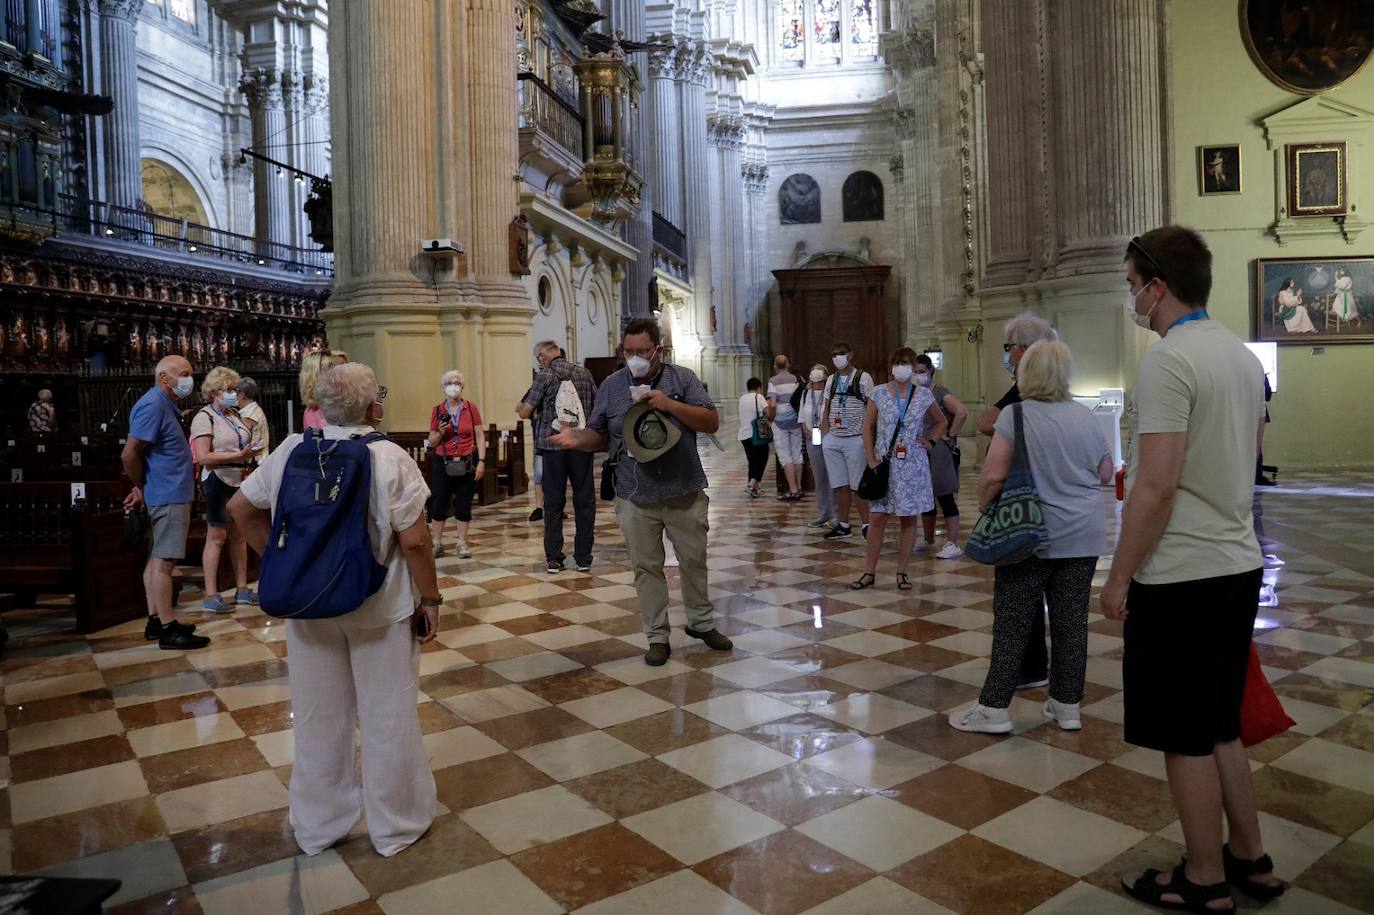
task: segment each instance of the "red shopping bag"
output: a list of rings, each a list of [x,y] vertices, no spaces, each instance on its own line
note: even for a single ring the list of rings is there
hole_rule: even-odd
[[[1256,647],[1252,640],[1240,713],[1240,736],[1244,747],[1253,746],[1291,728],[1295,723],[1286,713],[1262,670]]]

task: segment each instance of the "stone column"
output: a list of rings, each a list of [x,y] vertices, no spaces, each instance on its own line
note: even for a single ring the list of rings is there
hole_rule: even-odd
[[[329,177],[328,145],[329,136],[328,113],[328,80],[322,77],[307,76],[303,81],[301,96],[300,119],[296,129],[299,146],[294,150],[296,166],[305,172],[318,177]],[[298,184],[294,182],[293,209],[296,214],[297,245],[308,248],[317,247],[310,237],[310,225],[302,208],[312,189],[308,179]]]
[[[240,86],[248,101],[251,125],[251,146],[262,154],[280,161],[288,160],[290,154],[285,93],[290,91],[294,80],[294,74],[268,69],[260,69],[246,74]],[[255,235],[260,240],[293,245],[292,176],[287,172],[278,173],[278,167],[254,158],[253,162]],[[267,148],[274,146],[284,147],[280,149]]]
[[[624,225],[624,240],[639,251],[638,259],[627,264],[622,313],[623,318],[643,317],[649,314],[648,287],[653,274],[652,253],[652,214],[657,204],[653,191],[654,181],[649,171],[655,167],[646,150],[652,123],[649,114],[649,104],[641,101],[635,122],[632,126],[640,159],[634,167],[646,179],[641,195],[640,211]],[[643,42],[646,35],[644,0],[606,0],[603,6],[608,16],[602,27],[611,32],[621,32],[624,39]],[[639,72],[641,84],[648,88],[646,69],[642,55],[635,55],[626,61]]]
[[[689,275],[694,294],[690,326],[700,348],[704,379],[711,387],[713,398],[720,399],[718,387],[709,376],[708,366],[714,366],[718,348],[710,317],[713,302],[713,248],[712,244],[710,155],[705,100],[705,90],[711,67],[711,54],[704,42],[679,44],[678,59],[680,70],[684,75],[681,96],[681,144],[683,161],[684,229],[687,236]]]
[[[105,171],[104,199],[107,203],[127,207],[137,207],[142,200],[141,166],[141,145],[139,124],[136,28],[138,14],[147,0],[99,0],[101,59],[101,81],[104,93],[113,99],[115,108],[101,119],[104,143]]]
[[[746,306],[746,254],[749,243],[745,230],[743,203],[743,178],[741,169],[742,125],[737,115],[717,115],[709,126],[710,153],[711,238],[719,240],[712,262],[713,299],[717,328],[719,371],[717,396],[726,400],[738,396],[744,380],[739,373],[749,353],[741,334],[741,312]]]
[[[644,137],[648,148],[646,158],[652,199],[659,214],[679,229],[683,228],[682,178],[682,157],[678,72],[678,52],[675,48],[650,53],[648,67],[650,80],[647,101],[653,129]],[[657,35],[650,38],[668,43],[672,35]]]
[[[988,250],[985,278],[987,285],[1011,284],[1025,280],[1031,259],[1035,171],[1029,166],[1036,146],[1032,134],[1038,131],[1043,107],[1035,55],[1038,2],[1023,1],[983,3],[987,98],[987,131],[990,143],[987,159]],[[1092,68],[1094,78],[1105,77],[1105,67],[1100,63]]]

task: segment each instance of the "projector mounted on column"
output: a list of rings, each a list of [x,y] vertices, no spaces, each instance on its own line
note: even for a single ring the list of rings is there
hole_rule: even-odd
[[[454,239],[446,238],[435,238],[422,240],[420,254],[426,256],[454,256],[463,254],[464,250],[461,244]]]

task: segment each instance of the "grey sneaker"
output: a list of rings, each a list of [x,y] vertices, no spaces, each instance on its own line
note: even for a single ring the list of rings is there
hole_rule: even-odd
[[[456,548],[457,557],[461,559],[469,559],[472,555],[464,541],[458,541]]]
[[[233,612],[234,605],[226,602],[221,595],[217,594],[210,598],[205,598],[202,603],[202,610],[221,614]]]
[[[995,733],[1007,733],[1013,731],[1014,725],[1010,717],[1009,709],[996,709],[977,704],[963,711],[957,711],[949,715],[948,721],[953,728],[968,732]]]
[[[433,555],[436,559],[447,555],[447,549],[441,545],[438,545],[433,548]]]
[[[258,594],[250,588],[236,590],[235,595],[235,602],[239,604],[251,605],[255,606],[259,604]]]

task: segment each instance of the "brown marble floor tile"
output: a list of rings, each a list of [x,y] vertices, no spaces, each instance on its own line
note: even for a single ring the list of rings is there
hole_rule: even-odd
[[[614,617],[602,620],[593,621],[586,623],[588,627],[604,633],[608,636],[615,637],[639,634],[643,627],[637,608],[629,615]]]
[[[764,915],[794,915],[860,885],[875,876],[872,870],[802,834],[787,829],[696,864],[694,871]]]
[[[1336,652],[1335,656],[1340,657],[1374,662],[1374,642],[1368,641],[1360,641]]]
[[[598,574],[584,577],[572,577],[559,581],[559,585],[569,592],[577,592],[596,589],[604,587],[613,586],[618,583],[609,581],[601,577],[600,574],[617,574],[608,567],[595,565]]]
[[[63,657],[47,658],[31,663],[6,664],[4,670],[4,682],[9,685],[99,670],[91,653],[83,653]]]
[[[202,675],[212,689],[253,683],[288,676],[287,661],[280,659],[275,659],[226,668],[210,669],[202,671]]]
[[[1334,707],[1350,712],[1355,712],[1374,702],[1374,687],[1361,687],[1335,680],[1298,673],[1294,673],[1273,684],[1274,691],[1280,695]]]
[[[885,793],[894,799],[945,822],[970,830],[1035,798],[1036,794],[1026,789],[956,765],[946,765],[894,787]]]
[[[852,695],[865,692],[865,690],[829,678],[822,674],[807,674],[759,687],[756,691],[771,698],[791,704],[801,709],[809,709],[838,702]]]
[[[91,648],[93,653],[98,653],[121,650],[145,646],[149,642],[139,633],[91,640]],[[178,618],[184,620],[186,615],[181,613]],[[194,623],[198,620],[189,620]]]
[[[1161,830],[1178,818],[1167,782],[1107,763],[1058,786],[1047,794],[1052,797],[1080,808],[1151,833]]]
[[[37,870],[62,862],[120,848],[153,838],[167,831],[152,796],[139,798],[90,808],[25,824],[12,832],[14,873],[23,873]]]
[[[546,611],[565,610],[588,605],[595,603],[593,599],[585,597],[575,592],[561,594],[532,599],[525,601],[529,606]]]
[[[477,665],[450,670],[419,678],[419,690],[437,700],[509,684],[507,679],[481,665]]]
[[[417,705],[417,711],[423,734],[430,734],[464,726],[464,722],[445,707],[437,702],[427,702]]]
[[[738,686],[704,672],[695,670],[691,672],[645,682],[637,687],[643,691],[678,706],[684,706],[739,691]]]
[[[155,794],[268,769],[268,764],[251,739],[248,737],[141,758],[139,763],[151,792]]]
[[[255,814],[213,825],[174,834],[171,838],[190,883],[195,883],[231,874],[300,854],[289,821],[288,809],[283,808]]]
[[[10,758],[11,780],[17,783],[35,780],[134,759],[136,755],[124,735],[110,735],[97,738],[64,744],[15,755]]]
[[[546,650],[517,636],[507,639],[473,645],[464,646],[460,651],[463,655],[480,664],[543,652]]]
[[[772,653],[766,657],[797,667],[800,674],[813,674],[831,668],[863,660],[862,656],[841,650],[822,643],[815,643]]]
[[[249,736],[278,732],[292,727],[291,704],[290,700],[234,710],[229,713],[241,729]],[[438,703],[426,703],[426,705],[433,705]]]
[[[891,729],[883,734],[884,739],[935,757],[952,762],[999,742],[1000,736],[959,731],[949,726],[946,715],[938,714]]]
[[[99,689],[80,693],[27,702],[19,706],[11,705],[5,707],[5,721],[8,729],[113,709],[114,705],[111,690]]]
[[[922,619],[912,619],[900,623],[878,628],[877,632],[919,643],[924,643],[959,633],[963,631],[956,627],[935,623]]]
[[[581,777],[564,783],[564,787],[614,818],[622,819],[698,795],[711,790],[708,786],[655,759],[645,759],[627,765]]]
[[[554,780],[511,752],[445,768],[434,772],[439,801],[451,810],[456,812],[555,784]]]
[[[367,899],[354,904],[330,911],[329,915],[385,915],[385,911],[375,899]]]
[[[283,659],[287,658],[288,650],[287,644],[284,640],[267,643],[265,647],[279,658]]]
[[[755,726],[739,733],[766,746],[800,760],[856,742],[864,738],[865,734],[825,718],[809,713],[802,713]]]
[[[825,619],[822,628],[816,628],[813,621],[803,621],[776,628],[778,632],[815,643],[822,643],[842,636],[865,632],[862,628],[856,627]],[[810,607],[804,607],[801,612],[811,612]]]
[[[1246,749],[1247,756],[1253,760],[1267,764],[1272,762],[1304,743],[1310,738],[1291,730],[1271,737],[1259,744],[1250,747]]]
[[[554,616],[550,613],[545,612],[539,614],[502,621],[493,625],[515,636],[521,636],[569,626],[571,622],[560,617]],[[529,606],[534,606],[535,602],[531,601]]]
[[[880,656],[876,660],[896,665],[908,667],[918,671],[932,673],[974,659],[973,656],[927,644],[919,644]]]
[[[175,697],[119,708],[116,712],[128,730],[183,720],[187,718],[219,714],[228,710],[212,692],[202,692],[179,697]]]
[[[1374,847],[1347,841],[1331,850],[1303,873],[1297,880],[1298,886],[1364,911],[1374,910]]]
[[[704,741],[729,732],[728,729],[679,708],[676,708],[627,722],[605,729],[606,733],[651,756],[655,756]]]
[[[1135,748],[1123,740],[1124,728],[1120,724],[1088,715],[1082,715],[1083,728],[1078,731],[1065,731],[1057,726],[1048,725],[1036,727],[1020,736],[1094,759],[1111,761]]]
[[[142,899],[136,900],[103,910],[106,915],[202,915],[203,911],[193,889],[189,885],[178,888],[164,891]],[[331,915],[339,915],[337,911]]]
[[[618,823],[612,823],[512,855],[510,861],[554,900],[568,909],[576,909],[676,872],[681,866],[673,857]]]
[[[722,793],[788,826],[795,826],[843,807],[866,796],[871,792],[815,767],[794,763],[720,789]]]
[[[589,667],[585,667],[521,683],[521,687],[554,705],[623,688],[625,684]],[[570,651],[566,650],[559,653],[578,661]]]
[[[976,700],[980,689],[968,684],[934,675],[925,675],[878,691],[883,695],[938,712],[946,711]]]
[[[1075,881],[1073,877],[972,835],[964,835],[889,872],[888,878],[937,903],[957,912],[976,912],[980,915],[1020,915],[1070,887]]]
[[[149,662],[105,669],[102,673],[107,686],[114,687],[134,682],[172,675],[179,672],[193,669],[185,657],[163,656],[157,660]]]
[[[1374,796],[1336,784],[1317,780],[1287,770],[1266,766],[1252,774],[1258,809],[1288,820],[1343,837],[1350,835],[1374,819]]]
[[[405,850],[392,858],[384,858],[375,851],[369,836],[364,834],[338,847],[338,852],[364,887],[375,897],[499,859],[502,855],[455,813],[437,817],[425,836]],[[455,900],[455,911],[462,905]]]
[[[1166,870],[1178,864],[1184,853],[1183,846],[1167,839],[1153,835],[1147,837],[1139,843],[1093,872],[1080,878],[1086,882],[1124,898],[1129,898],[1120,884],[1122,876],[1137,875],[1150,868]]]
[[[524,713],[506,716],[478,723],[475,727],[508,749],[514,751],[555,740],[595,730],[592,725],[560,708],[548,707]]]
[[[618,638],[606,638],[561,649],[559,653],[588,667],[640,654],[642,650]]]
[[[1361,640],[1367,639],[1374,635],[1374,625],[1370,625],[1330,619],[1318,616],[1314,616],[1296,623],[1292,628],[1302,631],[1307,631],[1339,637]]]
[[[1323,731],[1320,735],[1322,739],[1340,743],[1358,749],[1374,752],[1374,716],[1366,715],[1353,715]]]
[[[1282,646],[1259,642],[1253,642],[1262,665],[1290,670],[1298,670],[1322,659],[1323,655]]]

